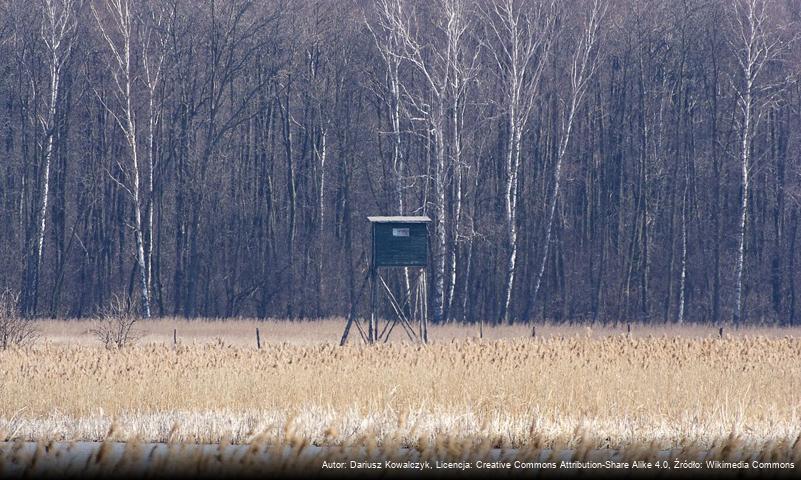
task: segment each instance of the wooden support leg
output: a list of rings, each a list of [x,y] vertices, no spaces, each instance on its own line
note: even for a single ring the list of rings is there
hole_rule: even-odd
[[[370,275],[371,276],[370,283],[370,319],[368,329],[368,343],[372,344],[375,341],[376,321],[377,293],[376,271],[372,268]]]
[[[415,341],[415,335],[412,327],[402,310],[402,306],[400,305],[389,287],[379,274],[378,278],[384,288],[391,305],[396,314],[398,320],[403,326],[411,340]]]
[[[427,324],[428,326],[428,305],[427,298],[428,294],[427,279],[425,270],[423,270],[421,276],[422,274],[422,296],[423,300],[422,305],[422,319],[421,321],[423,333],[422,338],[423,343],[428,343]]]
[[[361,325],[361,321],[357,318],[357,309],[356,304],[360,303],[363,295],[365,286],[369,283],[370,277],[369,273],[363,279],[354,303],[351,306],[347,322],[340,341],[340,346],[344,346],[349,336],[351,326],[355,324],[363,341],[368,344],[368,338]]]

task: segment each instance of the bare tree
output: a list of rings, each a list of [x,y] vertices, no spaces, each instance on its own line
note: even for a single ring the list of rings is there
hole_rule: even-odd
[[[453,173],[451,203],[453,207],[453,218],[451,234],[450,265],[450,277],[447,287],[444,314],[448,320],[453,318],[453,301],[458,279],[462,276],[459,272],[462,239],[469,233],[464,231],[464,201],[469,167],[468,160],[465,156],[465,115],[470,99],[471,89],[478,74],[480,49],[475,41],[475,24],[473,20],[477,13],[469,2],[455,2],[445,9],[447,16],[446,27],[447,51],[451,53],[447,56],[448,68],[452,73],[449,81],[450,151],[450,162]]]
[[[534,302],[540,287],[548,258],[554,218],[561,185],[562,169],[563,162],[567,152],[576,116],[583,100],[589,81],[597,69],[597,45],[599,38],[599,30],[607,10],[607,4],[605,0],[591,0],[585,20],[578,34],[574,52],[570,59],[568,75],[569,85],[569,94],[560,102],[564,107],[561,117],[559,144],[557,150],[550,193],[547,199],[546,208],[545,230],[542,255],[535,276],[532,297]]]
[[[161,120],[162,113],[158,97],[164,74],[164,63],[170,48],[169,41],[174,20],[175,6],[154,0],[147,0],[144,10],[137,15],[137,19],[142,28],[139,50],[143,69],[143,79],[147,92],[147,117],[148,121],[147,146],[146,221],[146,228],[144,232],[145,282],[149,296],[153,291],[154,206],[155,200],[154,185],[157,147],[155,141],[156,131]]]
[[[555,32],[556,18],[555,2],[543,2],[537,3],[529,12],[525,5],[511,0],[496,0],[483,12],[487,19],[486,50],[491,52],[502,95],[499,107],[505,113],[507,122],[507,136],[505,148],[505,175],[504,198],[508,252],[501,304],[498,321],[511,321],[510,308],[516,278],[518,247],[518,194],[522,136],[538,95],[540,81],[545,68]]]
[[[779,36],[769,30],[768,4],[767,0],[733,0],[731,11],[732,37],[730,44],[739,67],[740,81],[733,81],[739,115],[738,123],[740,144],[739,149],[739,156],[741,175],[741,184],[739,218],[737,229],[738,247],[735,268],[735,302],[733,314],[733,323],[738,326],[743,316],[743,284],[745,265],[746,241],[752,161],[753,139],[757,127],[775,91],[777,84],[764,81],[766,66],[780,57],[788,44]]]
[[[130,345],[138,339],[140,334],[135,327],[137,318],[127,310],[125,300],[121,297],[115,295],[107,308],[101,312],[95,326],[90,330],[106,349],[119,348],[123,348]]]
[[[434,192],[435,238],[433,296],[433,314],[435,323],[446,320],[447,308],[453,288],[446,286],[447,262],[452,245],[448,243],[449,210],[447,202],[447,191],[453,168],[453,157],[448,155],[448,129],[449,111],[458,116],[459,104],[463,99],[469,68],[465,68],[465,45],[469,20],[466,0],[443,0],[433,7],[435,13],[433,38],[426,41],[412,25],[416,21],[414,12],[406,13],[400,0],[395,0],[396,5],[383,11],[385,27],[392,31],[400,45],[399,57],[409,64],[421,75],[424,87],[421,92],[416,93],[404,86],[404,95],[409,106],[411,120],[422,122],[431,140],[428,149],[433,150],[434,160],[433,188]],[[459,216],[457,214],[452,227],[455,232],[459,231]],[[458,135],[458,117],[455,124],[450,135]],[[460,212],[461,206],[457,204],[455,210]],[[456,283],[452,276],[447,282]],[[461,200],[458,192],[457,201]]]
[[[102,35],[110,52],[111,58],[109,64],[115,87],[115,96],[119,106],[116,110],[98,94],[98,96],[125,136],[130,152],[130,164],[128,169],[120,163],[120,170],[126,173],[123,179],[115,178],[116,183],[128,194],[133,205],[135,223],[133,227],[136,240],[136,259],[139,271],[142,315],[146,318],[150,318],[150,294],[148,284],[148,271],[145,260],[139,161],[138,154],[138,136],[135,112],[134,86],[136,79],[135,64],[136,59],[131,48],[135,45],[135,16],[129,0],[107,0],[102,3],[103,8],[102,13],[92,4],[92,11]]]
[[[390,160],[393,186],[393,200],[398,215],[404,215],[406,211],[406,196],[407,184],[405,159],[403,158],[401,125],[404,112],[402,105],[402,93],[406,88],[402,83],[400,71],[403,61],[403,40],[400,32],[395,26],[396,19],[403,17],[402,4],[396,0],[381,0],[376,3],[376,16],[375,25],[365,21],[367,28],[371,34],[384,68],[385,77],[378,94],[385,106],[390,130],[391,156]],[[404,298],[410,298],[411,292],[411,282],[408,268],[404,268]],[[381,128],[379,135],[385,134]]]
[[[7,289],[0,293],[0,346],[4,350],[12,345],[23,345],[35,340],[38,332],[33,325],[31,320],[23,317],[19,313],[18,309],[19,299],[19,294]]]
[[[396,0],[379,0],[376,4],[377,16],[375,26],[366,21],[366,25],[372,36],[379,55],[384,65],[386,90],[381,96],[387,108],[391,139],[391,162],[394,185],[394,199],[398,214],[403,215],[406,211],[404,198],[405,184],[405,165],[402,153],[402,135],[401,128],[402,106],[402,93],[403,87],[400,73],[403,57],[403,39],[400,31],[397,27],[397,19],[402,18],[403,13],[400,1]]]
[[[40,95],[45,100],[44,113],[37,117],[43,133],[43,164],[41,170],[41,194],[35,220],[37,231],[35,242],[29,254],[27,277],[23,302],[23,313],[27,316],[36,315],[40,275],[40,268],[43,252],[46,228],[52,157],[54,153],[54,138],[59,112],[59,96],[64,70],[74,46],[74,36],[77,25],[77,13],[80,3],[74,0],[42,0],[42,21],[40,31],[40,36],[45,48],[47,73],[49,81],[47,90]],[[35,88],[36,82],[30,81]]]

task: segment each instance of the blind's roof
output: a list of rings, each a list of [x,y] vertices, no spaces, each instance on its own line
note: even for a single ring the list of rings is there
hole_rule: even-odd
[[[368,220],[373,223],[427,223],[432,220],[427,216],[368,216]]]

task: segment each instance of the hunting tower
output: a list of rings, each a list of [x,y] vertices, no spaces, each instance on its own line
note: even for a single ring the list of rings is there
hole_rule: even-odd
[[[380,340],[387,341],[395,326],[400,325],[411,341],[427,342],[427,296],[426,273],[429,258],[428,245],[428,224],[432,220],[426,216],[368,216],[371,227],[371,252],[368,276],[370,287],[370,316],[366,333],[357,319],[355,324],[366,343],[373,343]],[[402,267],[403,271],[402,291],[396,295],[382,275],[383,270]],[[396,316],[388,320],[379,332],[378,307],[381,290]],[[346,341],[350,327],[354,320],[352,312],[342,338],[342,345]],[[417,329],[412,325],[417,324]]]

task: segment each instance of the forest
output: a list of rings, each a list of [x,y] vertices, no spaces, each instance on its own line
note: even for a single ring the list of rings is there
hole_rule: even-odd
[[[305,318],[344,316],[364,309],[363,286],[370,254],[368,215],[426,215],[430,217],[429,309],[432,322],[668,322],[797,324],[798,228],[801,204],[801,0],[0,0],[0,290],[12,292],[24,317],[91,317],[120,297],[139,316]]]

